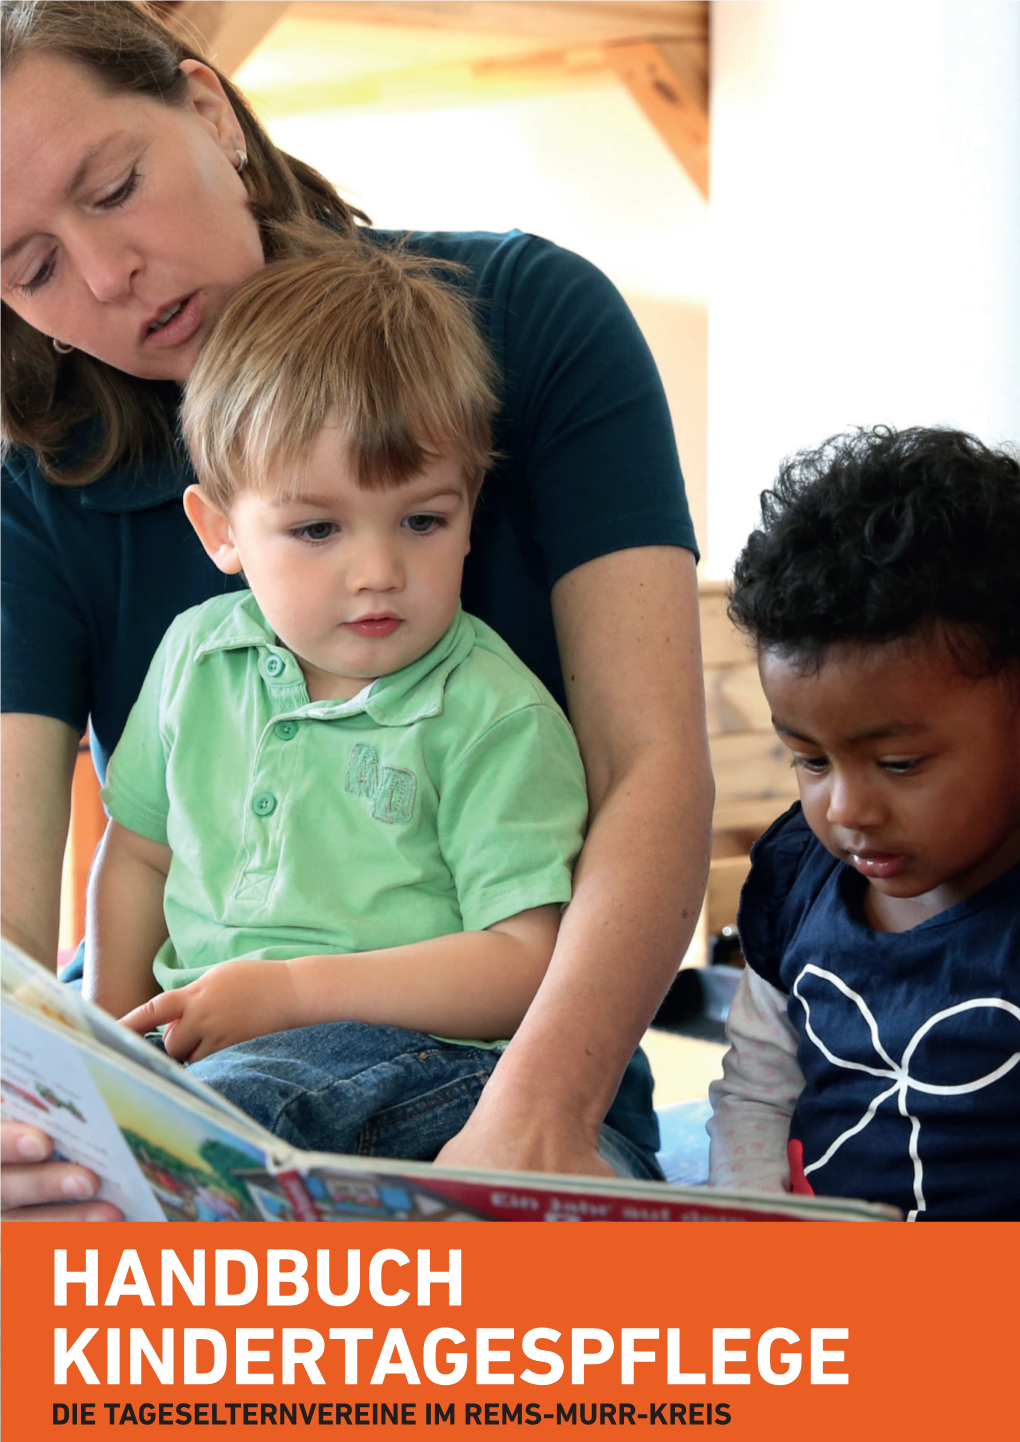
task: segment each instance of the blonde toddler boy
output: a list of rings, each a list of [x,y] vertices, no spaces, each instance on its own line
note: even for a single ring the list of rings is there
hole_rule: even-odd
[[[249,585],[178,616],[160,647],[110,766],[103,795],[111,820],[91,878],[85,992],[140,1032],[163,1025],[165,1049],[275,1132],[302,1147],[429,1159],[463,1126],[500,1054],[535,995],[554,945],[587,815],[583,769],[571,729],[554,700],[492,630],[460,609],[459,593],[474,504],[491,454],[494,369],[463,302],[421,262],[370,246],[345,246],[270,265],[233,295],[189,382],[182,425],[198,478],[183,500],[199,541],[220,571]]]

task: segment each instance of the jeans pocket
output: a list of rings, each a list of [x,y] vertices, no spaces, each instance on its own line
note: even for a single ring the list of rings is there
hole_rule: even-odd
[[[361,1128],[356,1149],[358,1155],[394,1157],[425,1161],[433,1160],[444,1145],[464,1127],[473,1111],[499,1057],[499,1053],[472,1048],[442,1047],[435,1052],[421,1053],[416,1059],[421,1065],[417,1084],[408,1086],[401,1099],[374,1112]]]

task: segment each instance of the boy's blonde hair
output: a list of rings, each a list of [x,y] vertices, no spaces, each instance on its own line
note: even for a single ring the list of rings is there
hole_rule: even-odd
[[[452,456],[461,463],[472,502],[492,461],[491,427],[496,405],[494,364],[472,320],[467,303],[451,284],[437,278],[433,263],[363,242],[311,246],[313,253],[272,263],[234,291],[200,355],[186,389],[180,423],[198,478],[212,503],[225,511],[238,490],[264,490],[271,472],[302,464],[325,424],[340,425],[357,484],[366,488],[388,488],[406,483],[437,456]]]

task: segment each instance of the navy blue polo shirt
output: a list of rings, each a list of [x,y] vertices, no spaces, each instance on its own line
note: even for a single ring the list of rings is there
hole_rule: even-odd
[[[565,705],[550,602],[551,588],[563,574],[600,555],[631,547],[666,544],[695,549],[668,409],[652,359],[635,322],[614,287],[590,263],[541,239],[515,232],[505,235],[414,233],[410,249],[467,268],[451,277],[468,291],[504,379],[494,438],[499,459],[486,479],[477,509],[463,587],[464,608],[487,621]],[[91,718],[94,754],[101,777],[163,633],[180,611],[242,584],[221,574],[207,558],[184,515],[179,496],[195,478],[185,457],[160,454],[141,464],[122,464],[87,488],[56,487],[43,480],[31,455],[16,451],[5,466],[3,492],[3,709],[55,716],[82,732]]]
[[[501,404],[493,434],[498,460],[486,479],[475,517],[462,594],[464,607],[493,627],[565,707],[549,593],[558,578],[593,558],[627,548],[667,544],[696,550],[666,400],[650,353],[631,314],[612,284],[587,261],[538,238],[513,231],[505,235],[418,233],[402,238],[414,252],[465,267],[450,277],[467,292],[502,375]],[[3,709],[61,718],[81,733],[90,721],[95,762],[101,778],[162,635],[179,612],[242,584],[221,574],[206,556],[184,515],[179,497],[195,477],[185,457],[166,453],[119,466],[88,487],[70,488],[47,484],[30,454],[15,451],[5,465],[3,484]],[[610,1120],[654,1150],[656,1132],[646,1065],[628,1120],[615,1108]],[[166,405],[172,413],[178,393],[166,386]],[[369,233],[380,244],[394,243],[393,234]]]

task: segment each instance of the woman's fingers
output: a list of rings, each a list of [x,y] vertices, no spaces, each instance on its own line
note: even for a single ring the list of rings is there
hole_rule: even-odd
[[[52,1149],[52,1142],[48,1135],[36,1127],[11,1121],[0,1122],[0,1161],[5,1165],[21,1162],[26,1163],[41,1162],[49,1156]]]
[[[51,1139],[37,1128],[17,1123],[5,1122],[0,1127],[0,1161],[4,1163],[0,1183],[0,1205],[5,1221],[28,1220],[35,1221],[82,1220],[113,1221],[122,1219],[119,1210],[108,1202],[94,1200],[101,1183],[91,1171],[72,1163],[58,1160],[48,1160],[52,1149]]]
[[[44,1205],[34,1204],[3,1211],[3,1222],[113,1222],[122,1220],[122,1214],[113,1204],[103,1201],[90,1203],[58,1204]]]

